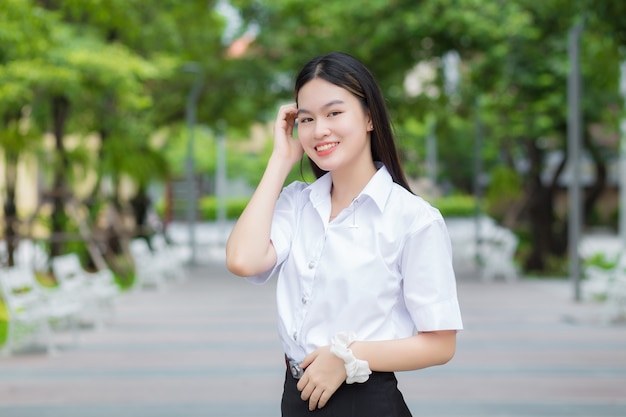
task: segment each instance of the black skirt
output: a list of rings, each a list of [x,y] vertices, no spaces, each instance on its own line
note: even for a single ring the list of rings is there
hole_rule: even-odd
[[[282,417],[316,416],[321,417],[411,417],[411,414],[397,385],[397,380],[394,373],[388,372],[373,372],[366,383],[342,384],[323,408],[317,409],[312,412],[308,410],[308,401],[303,401],[297,387],[297,381],[288,370],[285,377],[284,390],[281,405]]]

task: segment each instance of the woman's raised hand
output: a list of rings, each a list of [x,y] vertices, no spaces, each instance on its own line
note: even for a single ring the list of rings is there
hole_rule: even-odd
[[[303,157],[303,149],[299,140],[293,136],[297,115],[297,105],[293,103],[280,106],[275,122],[274,131],[274,142],[273,155],[284,160],[288,161],[293,165]]]
[[[232,230],[226,246],[226,263],[229,270],[236,275],[248,277],[260,274],[269,270],[277,262],[277,254],[271,240],[271,229],[274,209],[288,175],[293,166],[303,156],[303,149],[299,140],[293,137],[297,112],[296,103],[280,106],[274,128],[274,147],[266,168],[257,188]]]

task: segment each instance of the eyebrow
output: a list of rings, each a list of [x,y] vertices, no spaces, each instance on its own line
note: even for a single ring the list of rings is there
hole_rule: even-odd
[[[334,105],[339,104],[344,104],[344,101],[337,99],[336,100],[332,100],[321,107],[321,109],[325,109]],[[303,113],[306,113],[311,114],[312,112],[306,109],[300,108],[299,110],[298,108],[297,114],[298,116]]]

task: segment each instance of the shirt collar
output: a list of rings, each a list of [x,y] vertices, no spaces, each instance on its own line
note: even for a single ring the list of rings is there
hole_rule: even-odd
[[[392,178],[387,169],[381,162],[376,162],[377,171],[362,191],[360,195],[367,195],[374,201],[381,212],[383,211],[385,207],[392,189],[393,182]]]
[[[330,193],[332,185],[332,179],[330,173],[326,173],[311,184],[305,188],[305,192],[308,191],[309,193],[309,198],[312,203],[314,207],[318,207],[322,203],[330,199]]]
[[[383,211],[391,192],[393,182],[392,178],[387,169],[381,162],[375,162],[378,171],[373,176],[357,198],[358,199],[362,196],[367,196],[373,200],[381,212]],[[330,173],[326,173],[321,177],[304,189],[309,192],[309,198],[314,207],[329,199],[332,185],[332,179]]]

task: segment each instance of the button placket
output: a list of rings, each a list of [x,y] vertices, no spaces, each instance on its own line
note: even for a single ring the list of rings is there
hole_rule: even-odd
[[[319,260],[324,247],[325,237],[325,230],[324,235],[311,252],[311,256],[309,259],[305,269],[301,271],[300,280],[301,285],[300,289],[300,303],[296,310],[295,320],[291,336],[294,341],[300,343],[299,339],[305,319],[307,315],[315,281],[316,269],[319,265]]]

